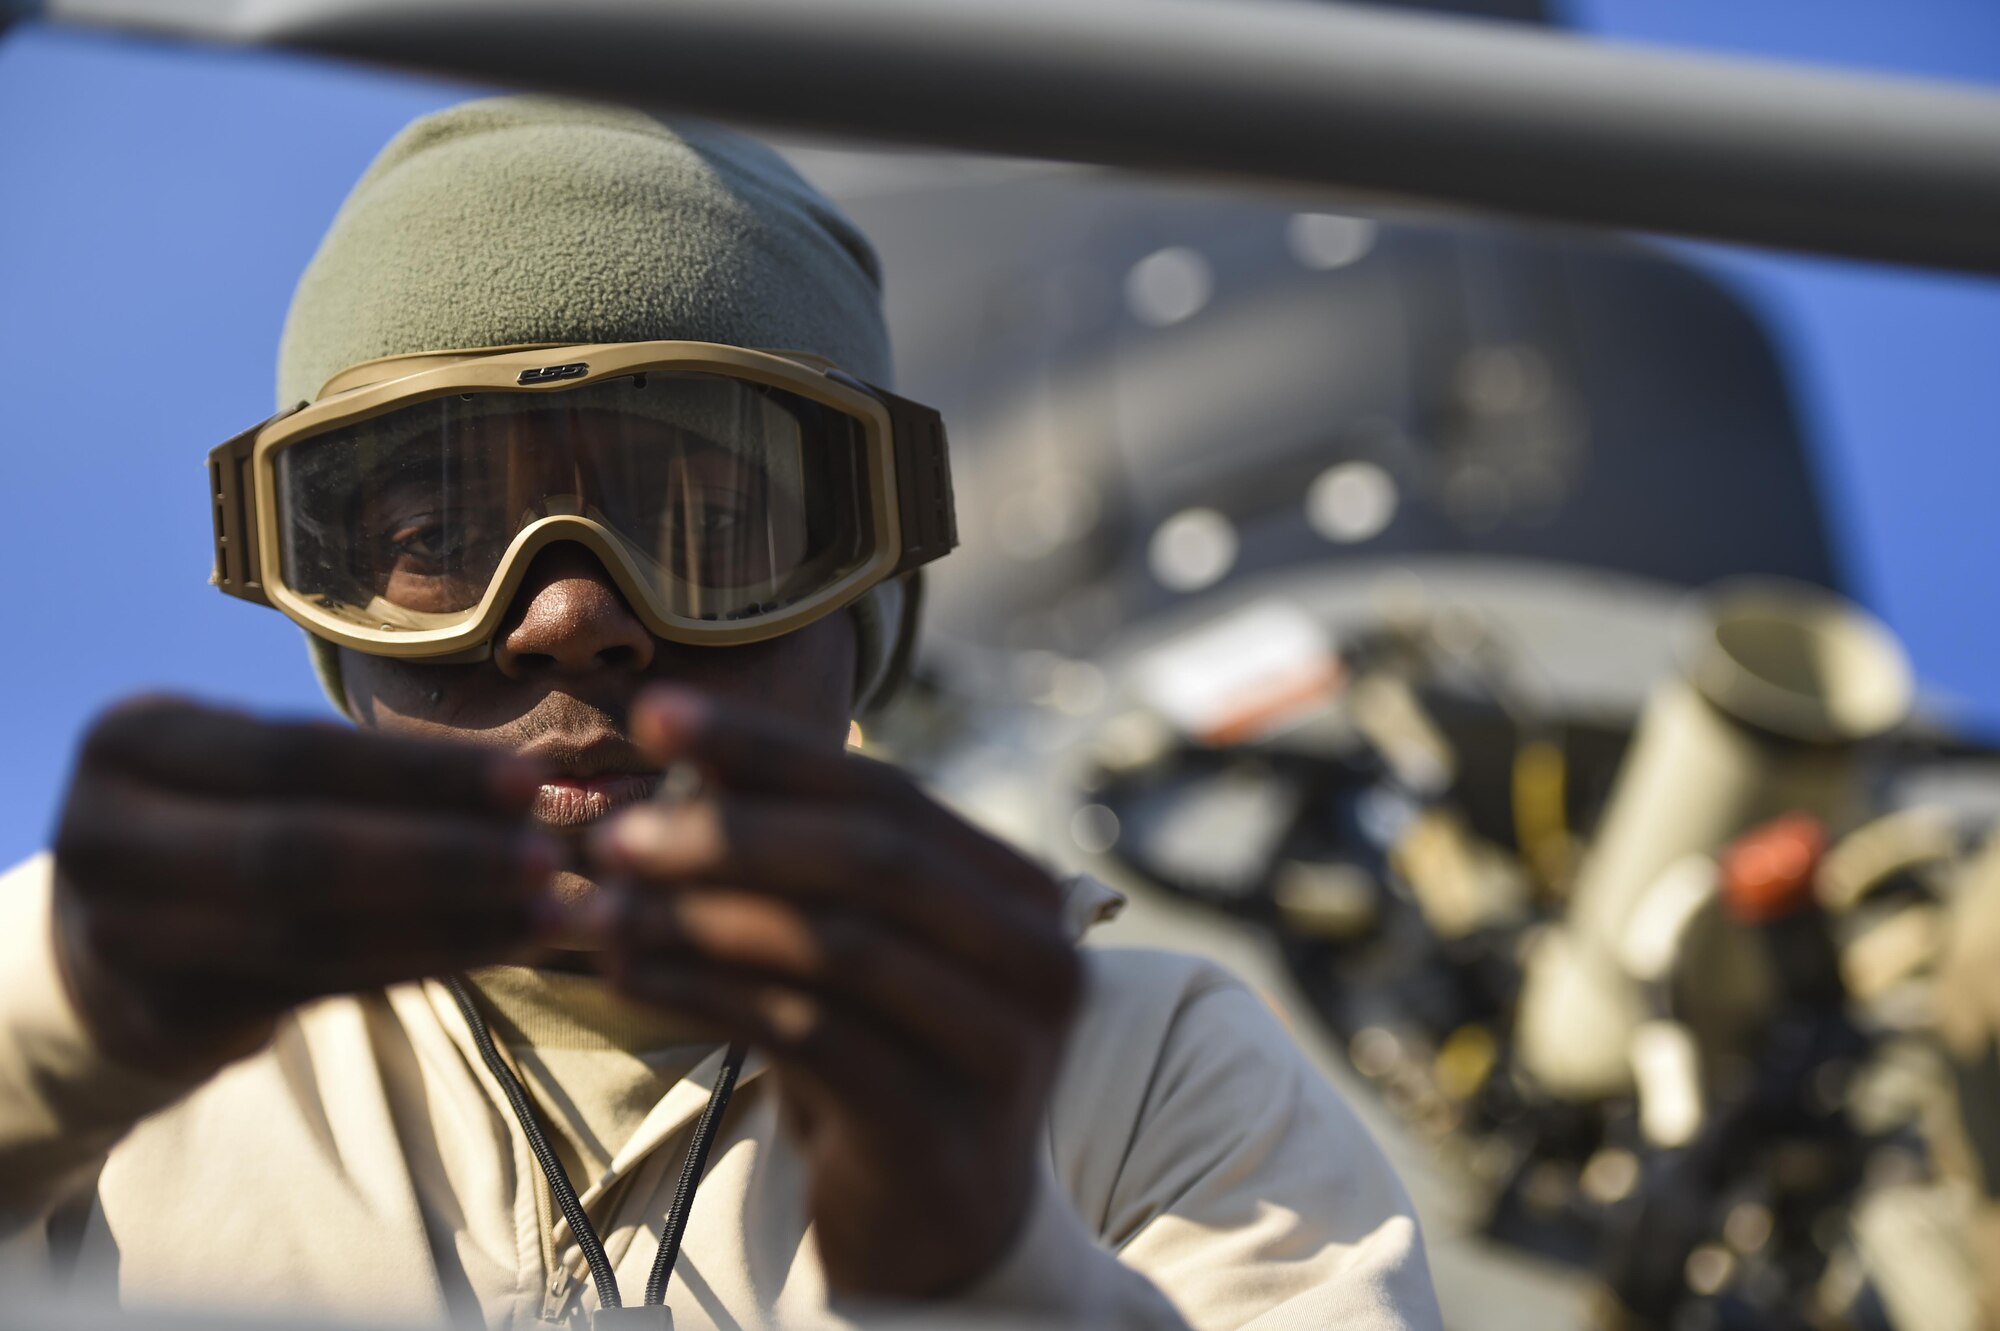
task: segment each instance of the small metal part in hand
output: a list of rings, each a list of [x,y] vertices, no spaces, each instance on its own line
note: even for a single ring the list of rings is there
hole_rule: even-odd
[[[699,797],[704,791],[706,782],[701,771],[694,763],[684,760],[676,760],[666,767],[654,796],[655,802],[667,805],[678,805]]]

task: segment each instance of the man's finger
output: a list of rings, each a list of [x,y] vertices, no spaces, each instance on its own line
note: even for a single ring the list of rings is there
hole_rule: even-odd
[[[648,689],[635,701],[631,715],[632,736],[644,752],[663,767],[677,761],[693,762],[730,790],[844,802],[858,800],[903,800],[914,792],[907,779],[886,765],[848,752],[840,739],[808,734],[794,722],[680,688],[664,686]]]
[[[520,818],[530,810],[541,779],[537,767],[513,755],[480,746],[386,737],[328,723],[274,722],[176,699],[146,699],[116,707],[95,724],[82,744],[83,767],[115,770],[179,792],[271,800],[311,799],[390,807],[413,807],[497,818]]]
[[[538,949],[547,927],[532,906],[499,904],[479,913],[381,915],[374,917],[304,913],[287,917],[252,917],[241,911],[174,904],[149,905],[95,912],[80,927],[94,954],[159,992],[161,1003],[196,1010],[227,1007],[272,1012],[315,997],[370,988],[529,956]]]
[[[709,772],[717,783],[732,793],[808,802],[864,805],[894,818],[908,830],[918,826],[962,858],[1054,903],[1053,884],[1039,871],[1023,873],[1028,864],[1015,852],[934,802],[897,768],[815,739],[792,723],[770,713],[736,706],[684,689],[657,687],[639,697],[632,714],[633,734],[644,750],[663,766],[686,760]]]
[[[802,990],[836,997],[897,1037],[929,1065],[949,1068],[962,1082],[1008,1087],[1027,1060],[1032,1031],[1029,1021],[998,996],[877,923],[850,912],[811,912],[761,894],[704,889],[670,896],[616,889],[623,906],[607,912],[615,921],[607,931],[606,947],[656,962],[698,962],[765,976]]]
[[[776,895],[813,907],[863,912],[942,952],[1040,1012],[1067,1011],[1075,997],[1075,958],[1052,904],[1025,883],[1006,891],[974,886],[995,881],[980,868],[942,856],[929,841],[904,835],[882,819],[843,808],[736,799],[708,800],[671,808],[647,807],[626,811],[592,847],[605,876],[667,887],[675,883],[729,885]]]
[[[803,1074],[861,1121],[872,1124],[887,1141],[908,1133],[927,1130],[958,1101],[941,1090],[920,1065],[890,1040],[832,1001],[762,978],[719,967],[627,959],[610,976],[615,987],[633,999],[701,1021],[720,1037],[757,1046],[787,1075]]]
[[[261,902],[303,911],[329,906],[358,913],[457,904],[473,909],[488,901],[522,901],[543,887],[559,862],[559,852],[546,833],[459,814],[430,814],[306,802],[231,802],[173,797],[125,781],[99,781],[93,801],[76,803],[57,837],[57,860],[65,873],[86,895],[145,898],[171,896],[249,908]]]

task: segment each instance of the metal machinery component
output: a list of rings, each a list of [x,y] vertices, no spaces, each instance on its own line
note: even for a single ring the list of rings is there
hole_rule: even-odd
[[[1965,759],[1909,726],[1845,765],[1841,799],[1817,802],[1840,833],[1825,851],[1819,821],[1784,820],[1729,849],[1726,843],[1803,791],[1752,765],[1738,773],[1753,794],[1647,886],[1610,961],[1630,995],[1576,994],[1547,1030],[1581,1039],[1612,1010],[1631,1009],[1614,1042],[1632,1081],[1585,1089],[1540,1076],[1523,1037],[1523,982],[1534,983],[1541,950],[1571,922],[1610,826],[1600,811],[1661,776],[1728,788],[1736,763],[1705,772],[1702,756],[1661,759],[1658,736],[1633,743],[1640,709],[1582,706],[1569,682],[1542,679],[1525,631],[1549,620],[1629,632],[1591,602],[1609,587],[1527,600],[1489,588],[1476,604],[1448,565],[1413,561],[1401,571],[1264,582],[1248,602],[1189,616],[1104,659],[1111,683],[1078,748],[1068,838],[1112,878],[1198,902],[1268,932],[1300,990],[1383,1100],[1484,1199],[1484,1229],[1499,1240],[1602,1273],[1605,1321],[1628,1326],[1929,1327],[1917,1310],[1965,1302],[1966,1274],[1913,1291],[1880,1234],[1886,1209],[1943,1214],[1923,1119],[1949,1086],[1929,1033],[1928,995],[1955,876],[1983,811],[1914,806],[1879,818],[1892,773]],[[1833,613],[1832,598],[1779,584],[1700,602],[1694,626],[1740,626],[1750,596],[1759,615]],[[1893,719],[1903,687],[1892,671],[1850,691],[1831,674],[1844,704]],[[1654,793],[1654,811],[1675,818],[1685,798]],[[1714,791],[1682,792],[1702,809]]]

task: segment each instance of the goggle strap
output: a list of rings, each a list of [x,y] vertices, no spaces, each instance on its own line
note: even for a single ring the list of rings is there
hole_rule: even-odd
[[[891,576],[900,576],[945,555],[958,544],[955,509],[945,428],[938,411],[872,386],[869,391],[882,401],[891,419],[902,550]]]
[[[280,412],[212,449],[208,455],[208,475],[213,514],[215,553],[211,582],[225,593],[266,607],[271,604],[261,584],[257,490],[252,472],[252,456],[257,437],[267,426],[296,412],[306,404],[302,403]]]

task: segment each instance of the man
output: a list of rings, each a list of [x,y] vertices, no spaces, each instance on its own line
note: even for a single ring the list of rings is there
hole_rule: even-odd
[[[934,416],[891,394],[873,256],[860,235],[769,152],[737,137],[564,102],[501,98],[422,119],[394,141],[356,187],[298,288],[280,356],[280,416],[211,454],[220,586],[302,623],[330,697],[358,729],[275,723],[168,699],[116,708],[85,737],[53,851],[4,883],[0,973],[0,1192],[16,1257],[133,1304],[300,1311],[374,1320],[607,1323],[663,1301],[683,1328],[870,1317],[897,1309],[1141,1326],[1434,1326],[1438,1320],[1409,1204],[1366,1135],[1242,986],[1193,959],[1072,948],[1112,898],[1090,883],[1065,884],[945,811],[893,770],[843,751],[851,710],[889,684],[914,622],[914,568],[950,547],[949,488]]]

